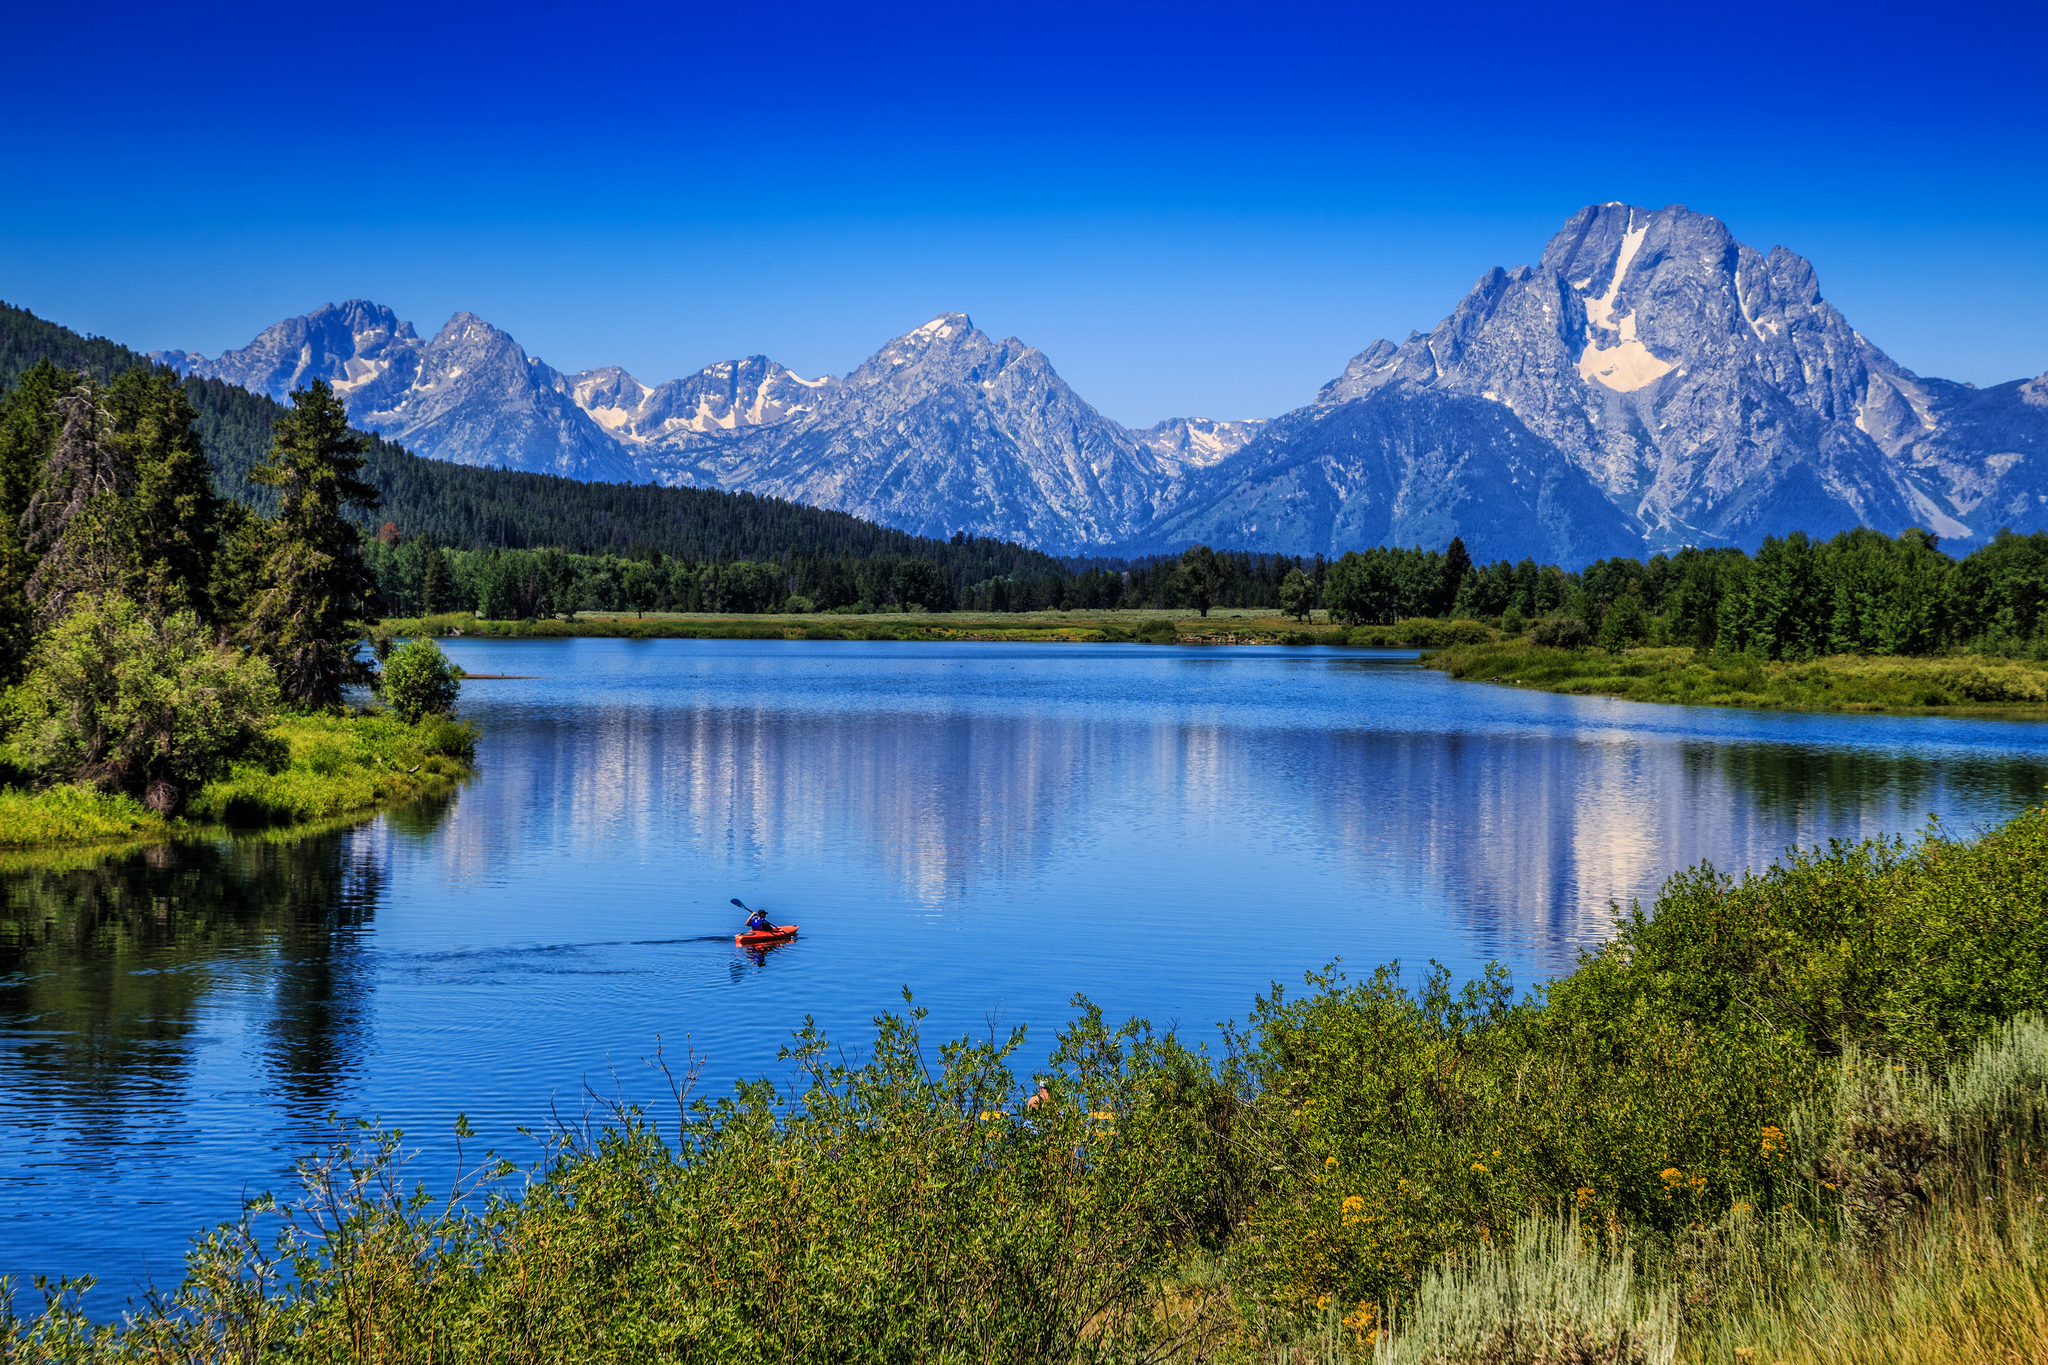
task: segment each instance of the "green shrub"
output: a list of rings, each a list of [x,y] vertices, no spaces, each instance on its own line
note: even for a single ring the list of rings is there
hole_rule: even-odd
[[[178,811],[193,788],[264,747],[264,726],[277,710],[276,679],[263,661],[214,644],[210,633],[189,611],[152,621],[124,597],[89,599],[36,642],[27,677],[5,699],[12,731],[8,744],[10,762],[47,780],[80,781],[138,797],[159,815]]]
[[[416,638],[399,647],[385,662],[380,681],[384,699],[403,722],[413,724],[428,716],[452,713],[460,693],[462,671],[451,663],[432,639]]]
[[[515,1200],[498,1193],[444,1206],[404,1192],[397,1136],[370,1132],[305,1168],[306,1203],[277,1209],[278,1239],[266,1247],[247,1221],[225,1227],[194,1253],[185,1285],[69,1359],[109,1359],[116,1339],[137,1358],[212,1358],[208,1344],[232,1339],[253,1358],[303,1360],[1105,1360],[1137,1359],[1165,1333],[1149,1302],[1168,1256],[1199,1228],[1213,1199],[1203,1125],[1217,1097],[1200,1060],[1138,1025],[1112,1032],[1085,1008],[1050,1062],[1052,1103],[1030,1111],[1006,1063],[1023,1036],[927,1048],[917,1032],[923,1011],[882,1019],[869,1062],[848,1066],[808,1027],[785,1055],[799,1080],[787,1090],[756,1082],[717,1102],[680,1105],[673,1144],[631,1111],[601,1133],[568,1136]],[[275,1275],[268,1294],[247,1292],[258,1267]]]
[[[1171,644],[1178,641],[1178,629],[1171,618],[1152,618],[1142,622],[1135,628],[1135,635],[1139,642],[1151,644]]]
[[[1493,640],[1493,632],[1479,622],[1471,620],[1453,620],[1441,621],[1430,618],[1411,618],[1397,622],[1390,630],[1390,638],[1396,642],[1417,648],[1437,649],[1455,645],[1483,644]]]
[[[782,611],[787,614],[808,614],[815,611],[815,604],[811,598],[801,595],[792,595],[783,603]]]
[[[1564,616],[1549,616],[1538,621],[1528,630],[1528,638],[1535,644],[1552,648],[1578,650],[1592,643],[1593,635],[1586,622],[1576,617]]]
[[[414,727],[414,737],[422,753],[450,757],[466,762],[474,758],[477,743],[480,738],[480,729],[472,722],[461,721],[443,715],[426,717]]]

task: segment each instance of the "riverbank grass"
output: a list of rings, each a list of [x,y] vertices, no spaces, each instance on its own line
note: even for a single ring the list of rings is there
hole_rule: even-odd
[[[1716,655],[1688,648],[1643,648],[1614,653],[1596,648],[1574,651],[1509,639],[1491,643],[1453,646],[1425,655],[1424,664],[1462,680],[1485,681],[1566,694],[1611,696],[1639,701],[1771,709],[1857,712],[1989,712],[2048,715],[2048,662],[1987,656],[1881,657],[1843,655],[1802,662],[1765,661],[1746,656]]]
[[[126,794],[109,794],[89,787],[65,785],[34,792],[0,787],[0,847],[27,847],[148,838],[167,834],[171,825]]]
[[[179,817],[167,819],[150,812],[134,797],[65,784],[34,792],[0,788],[0,848],[54,847],[164,837],[214,826],[241,828],[286,826],[340,818],[438,795],[470,775],[476,736],[472,726],[438,717],[409,726],[386,713],[286,716],[267,731],[275,744],[271,764],[245,762],[195,792]]]

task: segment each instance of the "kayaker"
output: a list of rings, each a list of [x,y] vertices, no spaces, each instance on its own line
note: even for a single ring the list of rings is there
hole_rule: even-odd
[[[1036,1091],[1027,1099],[1027,1109],[1036,1110],[1043,1104],[1049,1108],[1053,1098],[1050,1092],[1045,1079],[1041,1077],[1038,1082]]]
[[[753,933],[766,932],[773,928],[765,911],[756,909],[751,911],[748,919],[746,932]]]

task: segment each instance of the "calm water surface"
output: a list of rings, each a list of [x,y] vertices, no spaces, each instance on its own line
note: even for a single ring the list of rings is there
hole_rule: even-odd
[[[1327,650],[751,642],[451,641],[448,651],[470,671],[536,676],[466,683],[462,707],[485,727],[480,776],[452,800],[292,844],[183,845],[75,869],[7,872],[0,940],[0,1274],[97,1272],[103,1313],[148,1282],[174,1283],[188,1237],[267,1187],[331,1133],[334,1112],[402,1125],[424,1152],[415,1174],[435,1185],[451,1174],[457,1113],[508,1156],[536,1154],[517,1129],[581,1113],[586,1089],[650,1101],[662,1092],[644,1061],[657,1039],[701,1054],[706,1088],[781,1070],[774,1054],[807,1015],[856,1049],[907,985],[943,1035],[1025,1023],[1041,1056],[1076,993],[1204,1040],[1268,986],[1340,958],[1354,968],[1440,959],[1462,974],[1498,957],[1525,983],[1559,971],[1607,932],[1609,900],[1652,895],[1670,871],[1707,858],[1728,869],[1767,862],[1788,844],[1918,829],[1932,813],[1962,831],[2012,814],[2048,783],[2048,727],[1989,721],[1768,714],[1646,706],[1453,683],[1398,656]],[[735,895],[803,926],[800,941],[757,960],[734,949]]]

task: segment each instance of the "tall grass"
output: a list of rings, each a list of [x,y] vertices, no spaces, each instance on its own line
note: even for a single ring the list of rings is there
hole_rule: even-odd
[[[1633,1250],[1625,1243],[1610,1250],[1576,1219],[1533,1218],[1519,1220],[1505,1244],[1487,1243],[1445,1259],[1427,1272],[1415,1293],[1375,1339],[1375,1365],[1510,1365],[1517,1362],[1602,1363],[1617,1365],[1672,1365],[1678,1345],[1678,1314],[1673,1290],[1640,1283]]]
[[[1857,1054],[1845,1057],[1823,1102],[1794,1116],[1792,1140],[1809,1166],[1819,1218],[1787,1216],[1719,1229],[1718,1290],[1687,1344],[1687,1360],[1759,1359],[1889,1365],[1923,1361],[1992,1362],[2048,1359],[2048,1040],[2048,1021],[2030,1014],[2004,1024],[1944,1073]]]
[[[426,797],[446,789],[468,775],[478,735],[474,726],[435,716],[411,725],[384,713],[344,715],[317,714],[285,718],[270,733],[285,745],[289,756],[283,765],[242,764],[196,793],[185,811],[188,821],[250,827],[306,823]]]
[[[1994,1365],[2048,1357],[2048,1024],[2031,1015],[2003,1025],[1944,1074],[1854,1052],[1838,1063],[1830,1084],[1795,1114],[1787,1141],[1804,1166],[1806,1187],[1776,1210],[1741,1200],[1720,1217],[1684,1226],[1640,1269],[1625,1236],[1582,1228],[1576,1217],[1521,1219],[1505,1244],[1487,1243],[1448,1254],[1392,1313],[1374,1351],[1376,1365],[1537,1365],[1783,1362],[1787,1365]]]
[[[163,834],[169,827],[167,822],[125,794],[102,792],[87,786],[59,785],[37,793],[0,787],[0,847],[26,847],[135,838]]]

